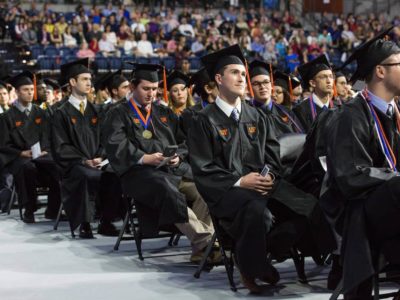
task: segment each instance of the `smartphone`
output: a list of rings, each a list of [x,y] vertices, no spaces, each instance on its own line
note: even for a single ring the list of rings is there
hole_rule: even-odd
[[[260,175],[264,177],[269,173],[270,169],[267,165],[265,165],[260,174]]]
[[[163,156],[166,157],[171,157],[175,155],[178,149],[178,146],[176,145],[172,145],[168,146],[164,149]]]

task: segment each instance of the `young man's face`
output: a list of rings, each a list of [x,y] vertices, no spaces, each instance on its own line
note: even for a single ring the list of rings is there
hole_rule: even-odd
[[[7,89],[5,88],[0,88],[0,105],[7,105],[9,101],[9,94]]]
[[[40,84],[38,85],[37,86],[37,94],[39,101],[45,101],[46,97],[46,84]]]
[[[28,104],[32,102],[33,101],[34,91],[34,85],[32,84],[30,85],[26,85],[20,86],[17,90],[16,88],[16,93],[19,101],[23,104]]]
[[[142,79],[138,85],[137,86],[133,86],[133,95],[135,100],[141,105],[147,106],[153,102],[157,95],[158,86],[158,82],[152,82],[145,80]]]
[[[115,100],[121,100],[126,97],[130,90],[130,85],[129,81],[125,81],[119,85],[118,89],[113,89],[113,96]]]
[[[254,98],[255,100],[263,103],[267,101],[271,98],[271,94],[272,88],[271,83],[270,76],[261,74],[262,75],[258,75],[251,78],[251,83],[253,90],[254,94]]]
[[[333,90],[333,84],[334,80],[333,73],[331,70],[324,70],[322,71],[321,71],[315,76],[313,80],[310,80],[310,84],[313,88],[316,93],[323,94],[332,94]]]
[[[241,97],[245,94],[246,86],[246,70],[243,65],[235,64],[229,64],[224,69],[223,74],[216,74],[215,79],[219,86],[221,94],[229,95],[237,97]]]
[[[343,76],[336,78],[336,88],[338,96],[343,97],[343,98],[347,97],[347,88],[346,90],[347,81],[345,77]]]
[[[47,89],[46,92],[46,102],[51,105],[55,102],[54,91],[50,89]]]
[[[92,85],[91,78],[91,74],[89,73],[82,73],[84,74],[79,74],[77,77],[70,79],[70,84],[71,86],[73,91],[82,96],[85,96],[89,94],[91,90]]]
[[[400,53],[398,54],[394,54],[390,56],[381,63],[381,67],[383,68],[383,78],[381,77],[383,81],[385,86],[388,90],[396,95],[400,95],[400,87],[398,83],[400,79],[400,65],[384,66],[382,65],[385,64],[393,64],[400,63]]]

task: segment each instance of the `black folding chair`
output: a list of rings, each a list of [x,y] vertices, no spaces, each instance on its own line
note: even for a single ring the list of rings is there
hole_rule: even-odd
[[[140,205],[136,204],[133,197],[129,197],[126,195],[122,195],[128,203],[128,209],[125,216],[122,227],[116,242],[114,246],[114,250],[118,251],[121,241],[130,240],[134,240],[138,254],[140,260],[144,260],[142,249],[142,241],[145,239],[149,239],[170,237],[168,244],[170,246],[174,246],[178,245],[181,234],[180,232],[174,225],[160,228],[161,232],[154,236],[144,235],[141,225],[143,218],[145,214],[144,207],[141,208]],[[133,235],[126,236],[125,234],[131,229]]]
[[[7,210],[7,214],[10,215],[11,209],[15,202],[17,202],[18,207],[19,211],[20,219],[23,220],[23,216],[22,211],[23,206],[17,193],[16,190],[15,182],[13,182],[11,189],[11,196],[9,202],[8,208]]]
[[[380,254],[373,260],[374,264],[374,269],[377,270],[372,277],[373,293],[373,300],[383,299],[395,297],[400,297],[400,289],[396,292],[380,293],[380,283],[391,282],[395,282],[400,285],[400,266],[396,265],[396,266],[388,264],[385,261],[382,254]],[[337,287],[330,297],[330,300],[338,300],[339,296],[343,293],[343,277]]]

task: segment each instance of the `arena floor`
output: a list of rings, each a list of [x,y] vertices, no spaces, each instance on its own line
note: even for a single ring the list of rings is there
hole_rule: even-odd
[[[21,222],[17,214],[17,210],[13,210],[12,216],[0,215],[0,298],[6,300],[64,300],[143,299],[169,299],[173,300],[208,299],[245,299],[249,298],[290,299],[329,299],[330,293],[324,287],[329,267],[318,267],[311,261],[307,261],[306,271],[310,281],[309,285],[303,285],[296,282],[296,275],[292,262],[288,261],[276,265],[280,271],[282,278],[278,286],[272,288],[267,286],[262,296],[249,295],[246,289],[240,286],[237,271],[234,277],[240,287],[237,293],[231,292],[223,266],[215,268],[208,273],[204,272],[199,280],[192,277],[196,267],[188,263],[190,246],[184,237],[177,247],[167,248],[167,239],[147,240],[143,243],[145,258],[143,262],[138,259],[134,243],[130,241],[123,242],[118,252],[112,250],[115,239],[97,235],[95,240],[72,239],[66,223],[62,224],[57,232],[52,230],[53,223],[44,219],[42,214],[38,215],[37,224],[27,225]]]

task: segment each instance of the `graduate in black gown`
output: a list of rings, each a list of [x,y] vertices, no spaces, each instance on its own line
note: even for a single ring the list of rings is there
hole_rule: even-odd
[[[399,82],[400,78],[400,49],[394,41],[386,41],[385,37],[393,27],[379,35],[357,48],[344,65],[357,60],[357,70],[350,81],[365,80],[366,88],[342,108],[327,131],[327,161],[329,177],[327,184],[327,190],[321,197],[321,203],[330,219],[334,221],[336,228],[343,238],[342,258],[345,299],[370,299],[372,291],[371,277],[375,271],[372,262],[380,251],[388,262],[396,264],[400,264],[400,179],[398,171],[400,167],[400,115],[393,98],[400,94]]]
[[[22,220],[26,223],[35,223],[34,213],[36,209],[37,195],[36,188],[39,186],[49,187],[48,204],[45,214],[46,218],[52,219],[56,218],[60,201],[59,171],[50,154],[49,139],[49,132],[48,119],[46,113],[36,105],[32,103],[35,91],[33,75],[29,70],[9,79],[9,83],[15,88],[18,98],[14,104],[0,119],[0,168],[3,168],[14,176],[18,196],[25,209]]]
[[[254,281],[258,278],[272,285],[279,280],[279,273],[269,262],[267,254],[271,252],[278,255],[299,241],[304,232],[306,220],[312,216],[314,210],[318,208],[316,198],[300,191],[280,177],[281,167],[278,142],[275,138],[274,129],[265,117],[253,107],[244,103],[240,100],[246,89],[246,72],[244,57],[238,45],[235,45],[201,58],[211,78],[215,78],[220,93],[214,105],[209,105],[198,113],[197,121],[193,123],[187,140],[190,153],[190,160],[197,187],[209,206],[210,212],[218,218],[232,222],[228,232],[235,240],[235,255],[244,285],[252,292],[257,293],[261,291],[259,286]],[[279,226],[286,227],[279,235],[268,235],[272,239],[267,242],[267,233],[277,230]],[[267,163],[271,171],[264,177],[259,173]]]
[[[119,179],[114,173],[101,170],[101,164],[106,156],[100,144],[100,125],[99,108],[88,101],[86,97],[91,88],[91,71],[87,68],[89,59],[81,59],[61,66],[61,73],[64,78],[65,82],[69,82],[72,92],[70,98],[54,111],[52,137],[55,156],[62,169],[62,199],[72,230],[76,229],[80,224],[79,233],[80,238],[94,238],[90,224],[93,220],[95,203],[97,201],[100,208],[100,222],[97,233],[113,236],[119,234],[112,222],[116,216],[120,197]]]
[[[327,109],[337,107],[333,101],[334,75],[328,60],[324,54],[315,59],[303,65],[299,66],[298,70],[302,78],[303,84],[307,90],[310,86],[313,90],[313,92],[308,99],[304,99],[301,103],[293,108],[293,111],[300,121],[302,126],[306,133],[310,130],[313,123],[320,113],[322,111]]]
[[[206,204],[198,192],[192,180],[191,168],[185,160],[187,150],[185,145],[176,143],[180,131],[177,121],[177,116],[167,107],[153,103],[157,93],[159,81],[159,73],[162,69],[160,65],[144,64],[134,64],[135,69],[133,74],[132,87],[132,93],[122,102],[108,112],[103,129],[104,139],[103,143],[112,167],[121,179],[124,192],[134,197],[137,207],[142,207],[146,212],[146,216],[153,216],[146,224],[142,224],[142,233],[148,236],[155,236],[162,227],[168,225],[174,225],[191,240],[192,248],[191,261],[198,262],[213,233],[213,228]],[[164,166],[157,168],[166,158],[164,152],[168,146],[178,146],[177,150],[167,154],[171,160]]]
[[[250,101],[250,105],[260,110],[270,118],[275,127],[274,131],[277,137],[285,134],[296,133],[302,133],[303,130],[299,122],[294,114],[281,105],[274,102],[271,96],[272,88],[272,80],[269,68],[269,64],[256,60],[249,64],[249,72],[250,80],[254,94],[254,98]]]
[[[338,105],[341,105],[351,99],[348,94],[347,85],[348,84],[346,76],[343,72],[339,71],[335,72],[335,89],[334,94],[335,98],[334,99],[334,103]]]
[[[130,90],[130,84],[127,78],[122,74],[122,70],[119,70],[115,72],[109,72],[102,80],[102,85],[108,92],[110,96],[108,100],[104,102],[104,104],[102,108],[105,113],[112,107],[116,104],[120,102],[121,100],[125,99]]]
[[[202,68],[190,77],[189,84],[192,88],[193,94],[197,94],[200,98],[199,102],[193,106],[186,108],[182,113],[181,117],[182,127],[183,133],[187,136],[191,125],[198,112],[200,111],[208,105],[214,103],[216,98],[218,95],[218,89],[216,83],[210,79],[207,72],[205,68]]]

